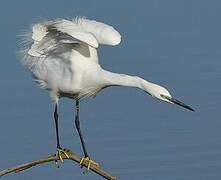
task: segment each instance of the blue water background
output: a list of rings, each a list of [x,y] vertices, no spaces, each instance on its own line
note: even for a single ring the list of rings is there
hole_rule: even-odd
[[[197,111],[191,112],[177,106],[168,104],[154,99],[143,92],[134,88],[116,87],[111,87],[104,90],[94,99],[83,100],[80,106],[80,118],[82,130],[91,159],[97,161],[103,169],[122,180],[144,179],[157,180],[221,180],[221,122],[220,118],[221,96],[220,90],[221,86],[221,20],[221,1],[217,0],[208,1],[204,0],[156,0],[124,1],[81,0],[51,1],[39,0],[35,1],[25,0],[18,1],[4,0],[0,2],[0,29],[1,45],[0,78],[1,85],[0,92],[0,170],[43,157],[55,152],[56,146],[55,127],[53,117],[54,107],[46,91],[40,89],[33,81],[30,73],[19,61],[16,52],[19,48],[19,34],[30,27],[30,24],[44,20],[61,17],[66,18],[77,16],[83,16],[113,25],[122,35],[122,43],[117,47],[99,46],[100,65],[110,71],[140,76],[148,80],[167,87],[173,96],[191,106]],[[17,174],[10,174],[1,178],[5,180],[28,180],[87,179],[94,180],[103,178],[91,172],[85,175],[76,163],[66,160],[60,169],[56,169],[54,163],[45,164]],[[74,126],[74,102],[69,99],[61,99],[59,109],[59,121],[62,146],[70,149],[79,155],[83,155],[78,135]]]

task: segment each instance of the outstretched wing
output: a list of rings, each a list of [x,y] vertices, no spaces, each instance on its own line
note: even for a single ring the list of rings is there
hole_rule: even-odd
[[[32,69],[39,62],[37,61],[42,60],[51,54],[52,55],[66,52],[70,51],[74,48],[75,44],[79,44],[82,43],[87,44],[92,47],[96,48],[98,47],[98,43],[102,44],[111,45],[116,45],[120,43],[121,39],[120,35],[113,27],[103,23],[92,20],[90,20],[83,18],[76,18],[72,20],[58,19],[52,21],[48,21],[41,23],[32,25],[31,39],[29,35],[26,39],[30,42],[30,38],[32,42],[32,46],[27,48],[20,54],[22,55],[23,63]]]
[[[63,19],[59,19],[38,24],[33,25],[32,32],[32,38],[34,42],[32,46],[28,52],[29,55],[36,57],[42,57],[52,51],[59,47],[59,45],[64,44],[85,43],[92,47],[97,48],[98,47],[98,43],[102,44],[111,45],[116,45],[120,43],[121,37],[119,33],[113,27],[103,23],[92,20],[90,20],[83,18],[76,18],[71,21]]]
[[[63,44],[85,43],[95,48],[99,47],[98,46],[98,43],[95,37],[90,33],[85,31],[79,26],[70,21],[62,19],[58,19],[60,20],[49,21],[44,23],[39,24],[35,24],[32,29],[32,38],[34,42],[28,52],[29,55],[36,57],[43,57],[53,51],[58,49]]]

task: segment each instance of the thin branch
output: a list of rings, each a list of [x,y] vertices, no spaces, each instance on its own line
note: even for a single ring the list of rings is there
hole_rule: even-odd
[[[59,160],[57,156],[55,155],[50,155],[50,156],[34,161],[22,164],[15,167],[9,168],[2,171],[0,171],[0,177],[9,173],[14,172],[19,172],[25,170],[34,166],[40,164],[53,161]],[[117,180],[116,177],[114,177],[109,174],[103,170],[95,166],[90,166],[90,170],[98,174],[108,180]],[[65,152],[68,154],[69,158],[69,160],[72,160],[78,163],[80,163],[81,158],[69,150],[67,149],[65,149]],[[88,163],[89,162],[84,161],[82,164],[82,166],[87,167]],[[68,159],[64,154],[62,154],[62,158],[64,159]]]

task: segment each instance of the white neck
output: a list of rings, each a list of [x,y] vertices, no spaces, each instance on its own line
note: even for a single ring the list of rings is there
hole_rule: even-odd
[[[139,77],[135,76],[131,76],[123,74],[114,73],[104,70],[103,69],[102,78],[105,86],[120,86],[135,87],[141,89],[150,94],[152,94],[152,88],[154,84],[147,81]]]

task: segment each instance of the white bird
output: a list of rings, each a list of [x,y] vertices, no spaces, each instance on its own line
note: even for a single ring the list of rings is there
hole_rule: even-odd
[[[84,157],[81,161],[80,164],[85,160],[89,162],[87,170],[89,170],[91,164],[99,165],[91,160],[89,158],[80,129],[79,118],[79,100],[86,97],[94,97],[98,92],[107,87],[112,86],[126,86],[139,88],[154,97],[163,101],[179,105],[192,111],[195,111],[190,107],[173,98],[168,91],[163,87],[145,80],[140,77],[114,73],[104,70],[99,64],[97,50],[99,44],[104,44],[114,46],[120,43],[121,39],[121,35],[114,28],[109,25],[99,22],[93,20],[89,20],[85,18],[76,18],[72,20],[57,19],[32,25],[32,30],[26,38],[25,42],[30,42],[32,43],[31,47],[25,47],[22,52],[23,63],[30,68],[34,78],[41,88],[48,90],[51,97],[55,104],[54,118],[56,126],[57,148],[56,153],[60,160],[63,162],[61,155],[63,153],[68,157],[64,149],[62,149],[59,142],[58,125],[58,117],[57,110],[59,98],[66,97],[76,100],[76,107],[75,124],[80,137],[84,153]]]

